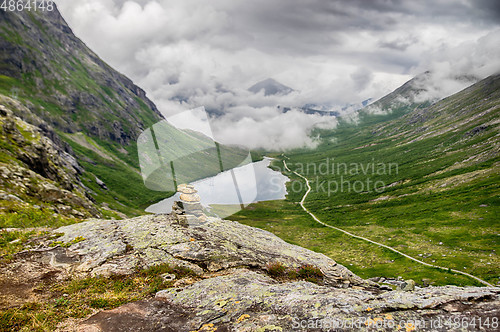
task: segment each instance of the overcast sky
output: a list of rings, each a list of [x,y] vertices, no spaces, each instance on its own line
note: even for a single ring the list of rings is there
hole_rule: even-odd
[[[108,63],[131,78],[144,89],[165,115],[200,106],[212,109],[222,109],[230,114],[218,126],[226,127],[231,120],[233,141],[246,143],[254,147],[275,144],[285,148],[312,143],[308,135],[312,126],[322,121],[324,126],[334,126],[336,122],[293,112],[283,117],[275,108],[276,104],[298,107],[306,103],[337,105],[360,102],[368,98],[380,98],[417,74],[429,69],[440,72],[445,76],[451,74],[472,74],[481,79],[500,69],[500,0],[434,0],[430,1],[362,0],[340,1],[318,0],[212,0],[208,1],[186,0],[77,0],[57,0],[58,7],[75,34]],[[281,98],[250,94],[246,89],[255,83],[271,77],[297,91]]]

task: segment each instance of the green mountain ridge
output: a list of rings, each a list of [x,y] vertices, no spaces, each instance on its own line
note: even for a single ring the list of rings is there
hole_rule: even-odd
[[[344,125],[333,131],[320,131],[324,143],[314,150],[297,150],[286,154],[289,167],[309,178],[312,188],[305,205],[324,222],[387,245],[432,264],[448,267],[471,273],[494,284],[498,283],[500,230],[498,222],[500,170],[500,74],[489,77],[453,95],[427,106],[417,107],[393,119],[383,117],[358,126]],[[239,213],[231,219],[268,230],[290,242],[325,253],[364,277],[401,277],[440,284],[475,284],[473,280],[419,265],[392,253],[326,228],[316,223],[296,205],[305,193],[305,187],[300,178],[288,173],[294,179],[288,186],[289,194],[285,202],[268,202],[255,204],[252,209]],[[329,173],[324,171],[327,159],[330,163]],[[397,92],[393,94],[386,99],[397,99]],[[283,165],[275,161],[274,166],[283,169]],[[397,165],[390,173],[388,165]],[[367,188],[367,180],[371,181],[371,189]],[[378,180],[378,192],[373,186]]]
[[[0,183],[0,189],[8,195],[18,196],[30,206],[34,204],[50,211],[70,217],[106,216],[116,218],[143,214],[146,207],[166,197],[175,191],[175,187],[147,189],[141,176],[137,140],[145,130],[160,122],[173,137],[188,146],[202,144],[214,146],[214,142],[207,137],[202,138],[189,132],[176,129],[165,121],[152,101],[147,98],[145,92],[125,76],[112,69],[73,34],[70,28],[55,7],[54,11],[24,11],[14,12],[0,11],[0,105],[5,108],[2,134],[6,140],[0,148],[2,167],[7,169],[13,164],[23,168],[26,174],[31,174],[26,181],[47,181],[61,192],[56,197],[63,196],[63,190],[85,199],[85,204],[74,204],[64,201],[40,196],[35,189],[25,192],[11,185],[12,178]],[[235,147],[220,146],[228,165],[237,165],[245,152]],[[211,160],[200,174],[195,174],[191,177],[212,175],[219,170],[219,161]],[[12,202],[3,206],[3,212],[25,214],[23,206]],[[32,135],[51,143],[47,146],[39,146],[35,149],[26,149],[26,145],[33,145]],[[21,127],[30,127],[30,134],[21,145],[14,139],[22,136]],[[64,159],[71,160],[65,171],[57,171],[50,165],[61,165]],[[186,168],[196,162],[192,157],[178,163],[179,168]],[[16,117],[17,131],[13,136],[8,126],[14,126],[11,117]]]
[[[4,217],[2,227],[35,224],[29,217],[33,206],[40,206],[43,213],[34,218],[42,219],[53,213],[69,219],[62,223],[89,216],[121,218],[126,215],[141,215],[146,206],[168,195],[171,186],[157,186],[169,171],[169,167],[155,169],[147,183],[153,190],[147,188],[141,175],[136,141],[142,132],[163,120],[153,103],[127,78],[112,69],[75,37],[58,12],[2,12],[0,24],[0,103],[2,107],[2,144],[0,154],[4,178],[1,183],[2,211],[22,217]],[[367,173],[353,171],[340,174],[306,174],[315,188],[308,198],[307,205],[323,220],[370,237],[370,232],[379,240],[390,237],[388,245],[405,248],[413,255],[425,254],[418,250],[435,251],[446,257],[450,254],[425,242],[442,243],[478,254],[475,264],[451,263],[454,268],[469,268],[490,281],[493,277],[486,266],[486,252],[493,254],[497,245],[495,219],[498,203],[498,123],[499,75],[489,77],[454,95],[440,100],[420,101],[429,75],[426,71],[386,96],[358,112],[358,125],[346,121],[333,131],[317,130],[324,142],[315,150],[297,150],[287,153],[293,170],[304,172],[304,164],[319,165],[327,160],[334,160],[336,164],[357,165],[357,169],[368,169],[370,164],[397,164],[397,173],[369,174],[371,183],[383,183],[382,193],[369,188],[353,191],[353,185],[367,180]],[[288,221],[278,226],[287,240],[323,251],[329,255],[339,255],[338,247],[304,235],[310,227],[315,228],[291,203],[299,201],[305,191],[289,189],[288,201],[257,204],[258,209],[243,211],[234,217],[265,228],[270,226],[259,214],[275,204],[279,207],[270,209]],[[183,146],[207,148],[214,144],[200,135],[178,130],[163,122],[167,126],[161,140],[167,142],[172,135]],[[372,275],[380,272],[389,256],[383,251],[367,263],[355,253],[339,258],[354,261],[358,273]],[[223,157],[236,165],[246,155],[236,148],[222,147],[217,154]],[[200,169],[195,151],[177,160],[180,169]],[[219,160],[211,158],[203,168],[206,177],[219,169]],[[413,243],[400,238],[405,233],[410,234],[419,248],[411,249]],[[338,185],[335,192],[324,192],[324,183]],[[400,262],[389,272],[397,274],[406,263]],[[337,190],[342,181],[347,181],[349,190]],[[470,246],[459,235],[470,233]],[[179,147],[167,146],[171,154],[179,153]],[[436,281],[443,283],[442,275],[435,273]],[[202,174],[186,172],[190,179]],[[24,185],[19,188],[14,184],[20,181]],[[478,229],[491,235],[477,234]],[[466,282],[458,277],[455,282]]]
[[[9,94],[13,94],[22,99],[27,98],[35,104],[32,111],[41,116],[53,127],[64,132],[76,132],[81,131],[89,135],[126,145],[138,137],[141,131],[163,118],[154,105],[146,96],[144,91],[138,87],[128,78],[112,69],[74,35],[56,8],[53,12],[43,11],[0,12],[0,46],[3,51],[0,56],[1,63],[0,72],[2,80],[2,90]]]
[[[436,96],[446,94],[439,86],[437,77],[439,73],[427,71],[414,77],[390,93],[389,93],[378,100],[352,113],[347,114],[344,118],[340,117],[340,124],[344,126],[360,126],[371,125],[396,119],[408,113],[427,108],[441,99]],[[462,76],[451,77],[447,78],[457,84],[459,83],[465,87],[476,83],[480,80],[473,76],[462,75]]]

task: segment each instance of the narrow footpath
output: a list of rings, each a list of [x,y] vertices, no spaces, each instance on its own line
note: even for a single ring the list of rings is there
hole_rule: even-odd
[[[461,274],[474,279],[485,285],[490,287],[494,287],[493,285],[477,277],[465,272],[457,270],[430,264],[405,254],[398,250],[383,244],[376,242],[364,237],[358,236],[349,232],[334,226],[324,223],[305,207],[304,203],[311,189],[308,179],[302,175],[294,171],[291,171],[288,167],[285,160],[283,160],[284,166],[289,172],[293,173],[301,178],[305,180],[307,188],[308,188],[301,201],[300,202],[302,209],[312,217],[315,221],[324,226],[341,232],[346,234],[350,236],[373,244],[387,249],[405,257],[416,262],[426,266]]]

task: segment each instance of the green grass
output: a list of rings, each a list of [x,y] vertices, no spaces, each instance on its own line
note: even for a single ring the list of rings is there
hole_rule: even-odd
[[[430,279],[433,285],[455,284],[460,285],[482,285],[475,281],[463,276],[436,269],[423,266],[390,251],[350,237],[342,233],[318,224],[295,203],[284,201],[271,201],[252,204],[249,209],[242,210],[229,218],[251,226],[260,228],[270,231],[288,242],[325,254],[363,278],[382,276],[395,278],[402,275],[405,279],[413,279],[422,285],[422,279]],[[384,243],[383,239],[373,237],[373,232],[361,232],[357,229],[344,227],[345,230],[377,240]],[[384,237],[387,229],[379,229],[380,237]],[[442,258],[439,263],[446,264],[449,260]],[[407,245],[405,233],[403,233],[403,244]],[[492,266],[488,272],[493,274],[496,269]],[[426,242],[418,239],[415,245]],[[398,248],[404,252],[405,248]]]
[[[324,142],[315,150],[297,150],[286,153],[288,166],[307,177],[313,187],[304,205],[324,222],[389,246],[428,263],[468,272],[493,284],[500,282],[499,275],[500,227],[499,220],[500,192],[500,159],[498,151],[498,126],[491,125],[499,115],[498,100],[500,96],[498,79],[466,91],[462,94],[448,98],[432,106],[415,119],[414,113],[386,122],[358,126],[344,125],[333,131],[318,131]],[[279,168],[293,180],[286,186],[289,193],[285,201],[257,203],[229,218],[271,231],[287,241],[324,253],[363,277],[385,276],[390,277],[400,276],[413,280],[431,279],[434,284],[481,285],[472,279],[437,269],[425,267],[392,252],[317,224],[297,204],[305,193],[304,181],[285,170],[279,159],[273,163],[274,169]],[[362,172],[359,165],[366,168],[369,163],[388,165],[397,163],[397,172]],[[352,190],[354,182],[366,183],[368,179],[385,185],[380,193],[372,189]],[[329,159],[338,166],[333,173],[321,171],[319,166]],[[347,183],[343,190],[333,190],[343,182]],[[353,171],[351,164],[357,165],[358,171]],[[332,190],[328,192],[329,183]],[[283,159],[281,155],[274,156]]]
[[[196,274],[187,268],[171,266],[163,264],[139,271],[128,276],[90,277],[55,283],[48,283],[40,282],[35,287],[37,294],[45,295],[36,301],[28,302],[18,307],[0,310],[0,331],[28,330],[33,331],[54,331],[58,324],[68,319],[79,319],[87,317],[97,309],[112,309],[124,304],[151,297],[160,290],[172,287],[175,280],[164,280],[161,275],[167,273],[176,275],[176,280],[189,277],[196,278]]]
[[[19,252],[25,249],[27,244],[35,238],[41,236],[46,235],[46,231],[37,231],[33,230],[27,231],[22,229],[20,230],[16,230],[10,231],[0,230],[0,264],[9,263],[13,258],[15,253]]]
[[[2,207],[2,214],[0,214],[0,229],[5,228],[23,228],[46,227],[53,227],[55,228],[74,223],[78,220],[57,214],[46,208],[40,208],[30,205],[7,204],[7,208],[3,202]]]
[[[56,214],[51,210],[47,208],[41,208],[26,204],[18,204],[14,202],[2,201],[0,203],[0,263],[9,263],[15,253],[26,249],[28,244],[32,242],[36,239],[47,234],[47,231],[43,228],[55,228],[75,223],[79,221],[78,219],[64,216]]]
[[[15,79],[4,75],[0,75],[0,90],[2,90],[9,94],[11,93],[11,89],[19,82]]]
[[[153,191],[145,188],[142,177],[137,170],[128,165],[117,160],[113,161],[107,160],[101,157],[94,152],[72,141],[68,140],[74,151],[77,155],[82,160],[81,165],[85,168],[85,173],[82,177],[82,182],[95,193],[94,197],[99,203],[103,202],[108,203],[111,208],[129,215],[138,215],[143,213],[143,209],[152,204],[168,196],[169,193]],[[95,180],[95,176],[105,182],[109,190],[105,190],[98,185]]]
[[[7,41],[14,44],[18,44],[18,45],[22,44],[23,40],[22,36],[15,30],[13,29],[9,29],[5,27],[2,27],[1,37]]]

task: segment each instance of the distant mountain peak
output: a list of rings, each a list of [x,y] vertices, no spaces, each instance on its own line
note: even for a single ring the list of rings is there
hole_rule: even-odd
[[[285,95],[290,93],[294,91],[293,89],[271,78],[269,78],[264,80],[257,83],[249,88],[248,90],[254,93],[258,93],[262,90],[264,90],[264,96],[275,95]]]

